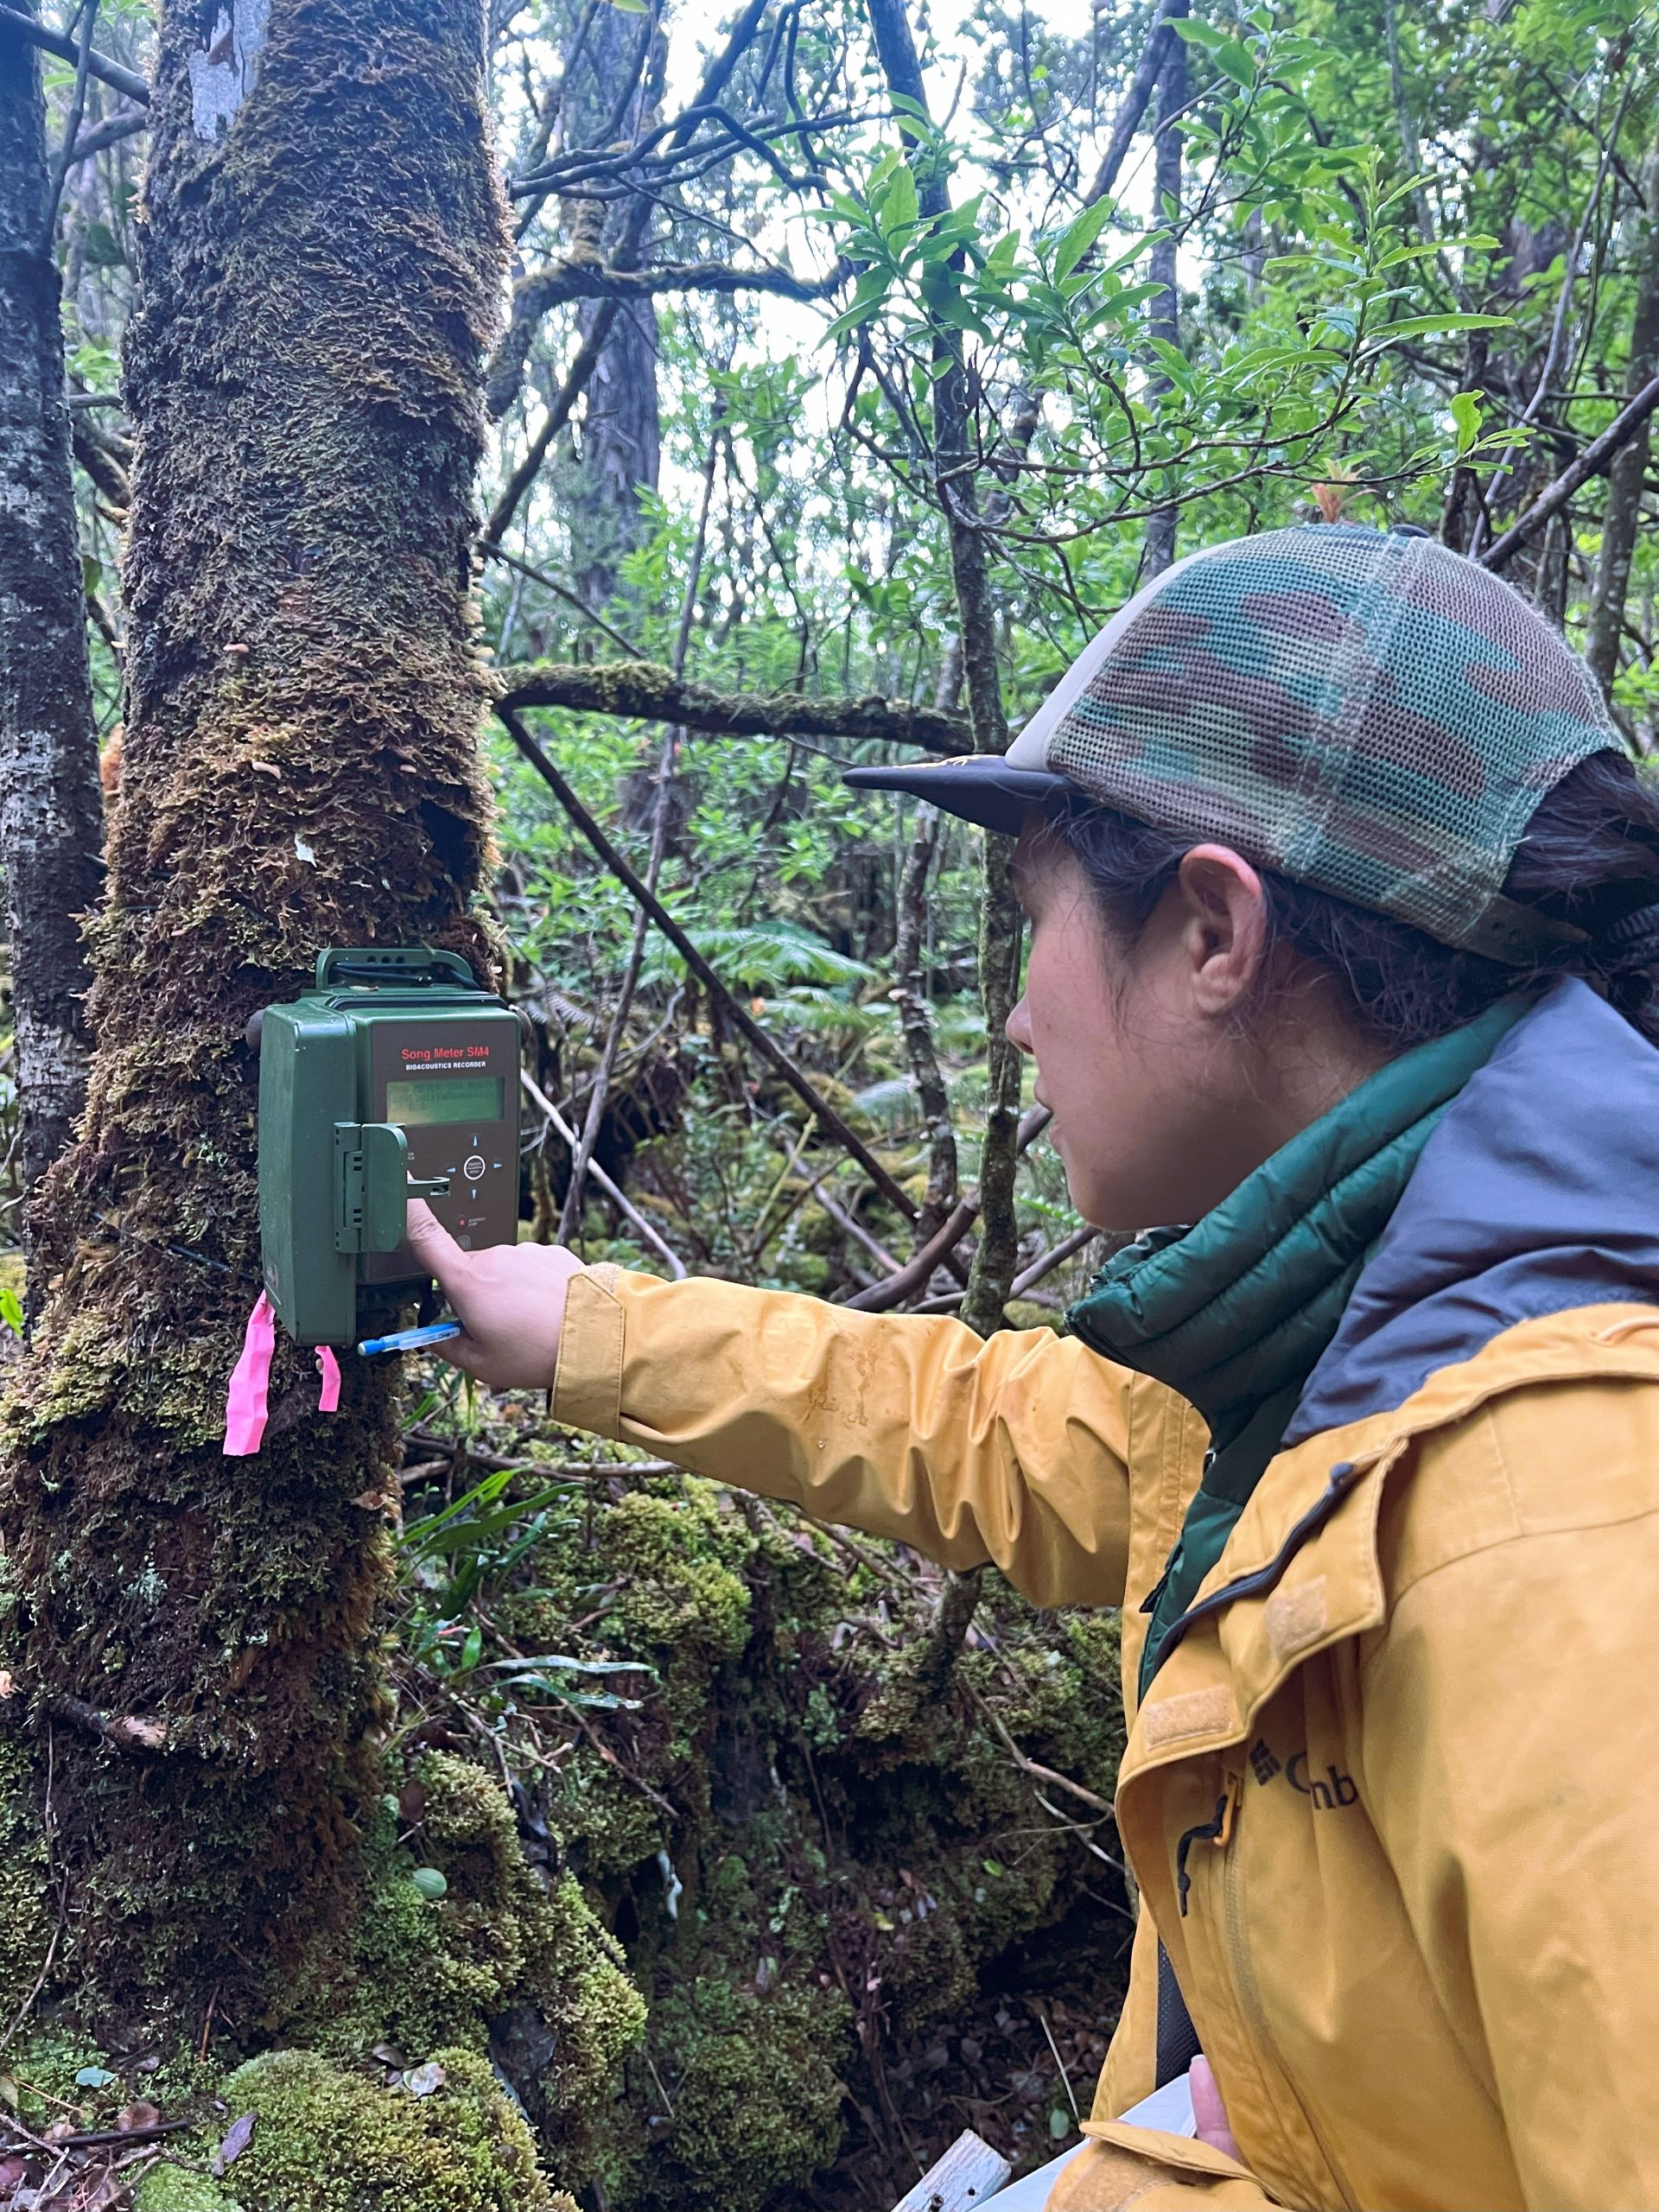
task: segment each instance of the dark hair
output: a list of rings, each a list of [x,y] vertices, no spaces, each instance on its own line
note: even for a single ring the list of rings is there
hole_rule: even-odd
[[[1624,755],[1605,751],[1580,762],[1541,800],[1511,862],[1503,887],[1508,897],[1587,932],[1587,942],[1549,948],[1535,967],[1518,969],[1443,944],[1414,926],[1274,874],[1264,874],[1273,944],[1337,984],[1349,1020],[1370,1042],[1398,1052],[1459,1027],[1507,993],[1568,973],[1589,979],[1649,1040],[1659,1045],[1659,911],[1621,934],[1619,925],[1659,900],[1659,794],[1649,775]],[[1125,944],[1135,943],[1185,855],[1199,840],[1159,829],[1099,805],[1055,817],[1051,835],[1081,864],[1111,931]]]

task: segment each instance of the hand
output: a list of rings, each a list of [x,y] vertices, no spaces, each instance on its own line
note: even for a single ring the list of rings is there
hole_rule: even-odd
[[[571,1277],[587,1269],[569,1249],[531,1243],[494,1247],[474,1252],[463,1250],[422,1199],[408,1201],[407,1242],[421,1266],[434,1276],[462,1326],[463,1334],[432,1349],[441,1357],[493,1388],[552,1389],[568,1288]]]
[[[1192,2097],[1198,2139],[1243,2163],[1239,2147],[1228,2123],[1224,2104],[1210,2062],[1201,2055],[1194,2058],[1189,2071],[1189,2087]]]

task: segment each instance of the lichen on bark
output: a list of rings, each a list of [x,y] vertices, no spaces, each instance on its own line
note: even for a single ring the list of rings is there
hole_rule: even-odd
[[[110,897],[93,929],[95,1061],[82,1136],[47,1183],[39,1228],[52,1289],[32,1357],[10,1401],[0,1503],[16,1588],[16,1690],[54,1738],[54,1878],[67,1908],[59,1967],[112,2001],[163,1992],[197,2017],[209,1991],[250,2024],[304,1934],[346,1921],[361,1892],[361,1834],[380,1786],[373,1732],[384,1709],[378,1642],[389,1554],[379,1513],[357,1502],[385,1483],[395,1432],[388,1380],[350,1363],[340,1415],[319,1419],[310,1354],[279,1355],[265,1451],[253,1464],[219,1456],[224,1385],[258,1280],[251,1013],[302,988],[319,946],[424,938],[483,960],[486,941],[470,910],[487,842],[469,548],[480,363],[498,316],[505,233],[480,99],[482,25],[476,0],[273,0],[258,63],[227,126],[208,139],[195,130],[188,60],[212,36],[216,0],[164,11],[142,225],[142,307],[129,334],[125,385],[138,440],[125,577],[131,632],[123,798],[111,836]],[[105,1719],[140,1720],[151,1743],[114,1748]]]

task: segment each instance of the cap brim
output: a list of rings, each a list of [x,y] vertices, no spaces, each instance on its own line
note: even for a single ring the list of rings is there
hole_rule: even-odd
[[[1006,834],[1017,834],[1033,809],[1051,812],[1065,809],[1084,796],[1068,778],[1049,771],[1014,766],[1000,755],[982,754],[896,765],[861,766],[843,772],[842,782],[856,788],[906,792],[976,824]]]

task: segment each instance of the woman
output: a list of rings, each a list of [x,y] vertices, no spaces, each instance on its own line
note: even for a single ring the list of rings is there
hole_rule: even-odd
[[[1143,1898],[1128,1997],[1081,2154],[1061,2172],[1051,2206],[1635,2207],[1659,2205],[1649,2093],[1659,2076],[1659,1060],[1648,1037],[1659,943],[1659,817],[1579,662],[1513,591],[1422,535],[1313,525],[1208,549],[1167,570],[1097,637],[1003,759],[856,773],[1019,834],[1017,878],[1033,928],[1027,989],[1009,1032],[1033,1055],[1078,1211],[1107,1229],[1165,1221],[1109,1262],[1059,1338],[1042,1331],[979,1339],[950,1319],[872,1316],[715,1281],[667,1284],[532,1247],[462,1255],[423,1211],[413,1233],[465,1325],[454,1359],[493,1384],[553,1385],[557,1417],[915,1546],[960,1569],[992,1559],[1038,1604],[1123,1604],[1128,1738],[1116,1815]],[[1115,2121],[1200,2052],[1223,2101],[1198,2141]]]

